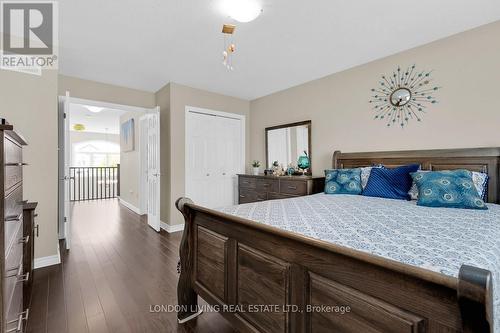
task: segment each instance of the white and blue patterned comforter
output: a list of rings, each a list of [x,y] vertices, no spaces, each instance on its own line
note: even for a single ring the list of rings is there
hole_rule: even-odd
[[[220,208],[216,210],[314,238],[344,246],[419,267],[457,277],[461,264],[466,264],[490,270],[493,274],[493,286],[495,333],[500,331],[500,205],[488,204],[489,210],[471,210],[444,208],[430,208],[417,206],[415,201],[403,201],[352,195],[336,195],[316,194],[316,195],[280,200],[274,200]]]

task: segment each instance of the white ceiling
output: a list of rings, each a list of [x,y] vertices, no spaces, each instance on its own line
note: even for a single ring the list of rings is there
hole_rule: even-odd
[[[73,130],[73,126],[76,124],[83,124],[85,128],[84,132],[89,132],[113,134],[119,134],[120,124],[120,116],[127,112],[120,110],[107,108],[103,108],[102,112],[96,113],[91,112],[82,104],[71,103],[70,106],[70,130]]]
[[[223,40],[220,31],[223,23],[232,23],[218,8],[219,0],[60,0],[60,70],[62,74],[155,92],[169,81],[247,99],[252,99],[315,79],[491,22],[500,20],[500,0],[423,0],[413,1],[391,0],[318,0],[314,1],[284,0],[260,0],[265,11],[254,22],[237,24],[235,39],[237,46],[234,72],[228,72],[222,65]]]

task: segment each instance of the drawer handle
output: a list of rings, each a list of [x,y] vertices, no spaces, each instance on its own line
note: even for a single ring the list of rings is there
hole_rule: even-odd
[[[25,237],[23,237],[19,239],[19,243],[26,244],[30,241],[29,240],[30,236],[28,235]]]
[[[25,274],[20,276],[17,281],[18,283],[21,282],[25,282],[29,281],[29,279],[30,273],[28,272]]]
[[[28,163],[5,163],[5,166],[24,166],[28,165]]]
[[[296,190],[297,188],[297,186],[288,186],[288,189]]]
[[[250,183],[249,181],[243,181],[243,183],[247,184],[251,184]]]
[[[265,184],[262,184],[262,186],[267,187],[271,185],[267,183],[263,183]]]
[[[7,216],[5,219],[6,222],[13,221],[20,221],[22,217],[22,213],[17,216],[11,215],[12,216]]]
[[[6,333],[16,332],[20,332],[22,329],[22,325],[23,321],[27,321],[29,316],[29,309],[25,310],[27,311],[22,312],[18,315],[18,319],[7,322],[7,324],[12,324],[17,322],[17,326],[18,327],[7,330]]]
[[[240,198],[245,198],[247,196],[243,195],[239,195]]]

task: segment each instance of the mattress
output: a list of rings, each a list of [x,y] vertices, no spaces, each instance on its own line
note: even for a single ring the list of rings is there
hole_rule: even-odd
[[[314,195],[280,200],[275,200],[224,207],[215,210],[262,223],[285,230],[415,266],[456,277],[462,264],[466,264],[490,270],[493,275],[493,288],[495,332],[500,332],[500,235],[500,205],[488,204],[488,210],[472,210],[441,208],[432,208],[417,206],[415,201],[406,201],[350,195],[327,195],[322,193]]]

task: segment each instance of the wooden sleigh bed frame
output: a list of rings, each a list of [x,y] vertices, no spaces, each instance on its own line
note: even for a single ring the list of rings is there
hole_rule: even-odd
[[[175,204],[185,217],[185,227],[180,248],[181,271],[178,284],[179,322],[185,322],[196,317],[200,312],[197,306],[198,295],[211,305],[219,308],[222,315],[240,332],[445,332],[493,332],[493,310],[491,272],[480,268],[462,265],[458,278],[445,275],[322,241],[313,239],[195,205],[190,199],[180,197]],[[488,202],[499,203],[500,148],[468,149],[356,153],[343,153],[336,151],[333,156],[333,168],[345,168],[367,166],[380,163],[391,167],[419,162],[424,170],[466,169],[488,173],[490,177],[488,187]]]

